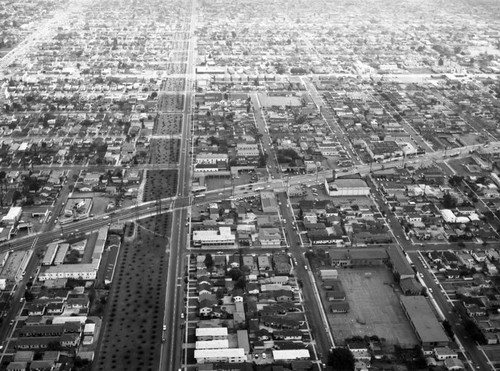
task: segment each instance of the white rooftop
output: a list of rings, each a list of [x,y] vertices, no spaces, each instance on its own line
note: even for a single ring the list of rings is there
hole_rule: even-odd
[[[196,359],[201,358],[208,358],[237,357],[245,357],[245,353],[243,348],[230,348],[226,349],[195,349],[194,356]]]
[[[204,327],[200,328],[196,328],[196,335],[197,337],[202,336],[227,336],[228,332],[226,327]]]
[[[219,227],[219,231],[211,230],[205,230],[193,231],[193,239],[196,240],[212,241],[231,240],[235,240],[235,235],[231,233],[231,227]]]
[[[289,350],[274,350],[272,351],[274,360],[276,361],[281,360],[292,360],[297,359],[310,358],[310,354],[308,349],[291,349]]]

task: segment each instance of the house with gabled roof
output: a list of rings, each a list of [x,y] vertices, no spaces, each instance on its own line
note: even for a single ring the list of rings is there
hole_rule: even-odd
[[[206,298],[208,299],[204,299],[199,302],[199,308],[198,306],[200,316],[205,316],[209,314],[213,311],[214,306],[216,306],[218,300],[214,299]]]
[[[253,282],[247,282],[246,287],[248,293],[252,295],[256,295],[259,294],[260,290],[259,291],[259,286],[257,283]]]
[[[288,290],[276,290],[272,292],[274,293],[277,302],[288,302],[293,301],[294,297],[294,293]]]

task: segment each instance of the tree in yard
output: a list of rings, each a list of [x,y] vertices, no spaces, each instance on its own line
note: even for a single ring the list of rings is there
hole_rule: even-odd
[[[88,295],[88,296],[90,303],[93,303],[96,297],[96,291],[94,287],[93,287],[89,290]]]
[[[229,278],[230,276],[233,281],[237,281],[243,276],[243,272],[238,268],[233,268],[228,272]]]
[[[460,185],[461,181],[462,183],[463,177],[461,176],[453,175],[455,176],[450,177],[448,182],[449,182],[450,185],[455,187],[459,185]]]
[[[332,366],[332,369],[336,371],[353,371],[355,363],[354,358],[350,350],[345,348],[333,348],[328,356],[328,365]]]
[[[312,251],[308,251],[305,253],[305,257],[308,259],[311,259],[316,257],[316,253],[315,253]]]
[[[0,171],[0,207],[3,207],[3,197],[6,187],[5,188],[6,180],[6,172],[4,171]]]
[[[442,323],[445,331],[450,338],[453,339],[454,335],[454,332],[450,323],[446,320]]]
[[[306,122],[307,118],[307,116],[302,114],[303,115],[298,116],[296,120],[296,123],[299,125],[301,125]]]
[[[238,279],[234,285],[234,288],[244,290],[246,286],[246,277],[242,274]]]
[[[285,149],[283,150],[278,150],[277,159],[279,164],[280,163],[288,163],[301,157],[297,154],[297,152],[292,149]]]
[[[442,201],[443,206],[448,209],[451,209],[456,207],[457,205],[457,200],[448,192],[444,194]]]
[[[225,294],[225,289],[221,288],[220,288],[215,292],[216,298],[220,300],[223,299],[223,298]]]
[[[209,271],[213,269],[214,263],[214,261],[212,255],[208,253],[209,254],[206,254],[204,262],[206,266]]]
[[[261,167],[265,167],[267,163],[268,155],[268,153],[261,154],[260,152],[259,157],[259,166]]]
[[[28,302],[29,302],[33,301],[35,297],[34,296],[31,292],[32,291],[25,291],[24,296],[25,300]]]
[[[70,251],[66,258],[67,263],[71,264],[75,264],[79,263],[80,259],[80,253],[78,250],[74,250],[74,249]]]
[[[251,272],[251,271],[250,267],[246,266],[247,265],[242,265],[240,268],[241,271],[245,274],[250,274]]]

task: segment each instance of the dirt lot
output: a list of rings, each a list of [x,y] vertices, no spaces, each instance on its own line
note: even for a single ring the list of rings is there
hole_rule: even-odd
[[[102,194],[93,193],[93,203],[91,211],[92,214],[96,215],[100,215],[106,213],[106,209],[107,205],[114,202],[114,198],[106,196]]]
[[[220,189],[221,190],[225,188],[230,190],[232,186],[231,181],[229,178],[223,178],[211,177],[205,179],[205,183],[207,187],[208,190]]]
[[[150,218],[140,222],[143,228],[136,228],[136,238],[123,244],[119,255],[116,270],[116,278],[113,283],[105,312],[103,331],[100,347],[93,365],[93,370],[154,370],[158,368],[162,331],[165,286],[167,270],[165,247],[167,243],[164,233],[169,230],[170,222],[169,216],[165,214],[154,218]],[[127,233],[131,227],[127,227]]]
[[[346,269],[338,269],[339,278],[342,282],[346,296],[346,300],[349,304],[351,310],[346,314],[337,314],[327,313],[335,340],[340,343],[346,338],[354,336],[376,335],[381,338],[385,338],[387,343],[405,346],[417,345],[417,340],[405,316],[399,303],[399,292],[392,288],[394,281],[391,273],[386,266],[373,267]],[[371,273],[371,277],[366,277],[364,273]],[[325,306],[329,308],[329,302]]]

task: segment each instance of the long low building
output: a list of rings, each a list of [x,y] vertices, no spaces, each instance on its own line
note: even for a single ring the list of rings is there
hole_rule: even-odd
[[[76,279],[91,280],[96,279],[97,272],[99,265],[99,261],[88,264],[63,264],[56,266],[51,266],[41,271],[38,277],[39,281],[43,281],[51,279],[66,278]]]
[[[225,327],[202,327],[200,328],[196,328],[196,336],[197,340],[212,340],[227,339],[228,333],[228,329]]]
[[[52,265],[53,262],[55,258],[58,248],[58,244],[56,243],[51,243],[47,245],[47,248],[42,261],[42,265],[46,266],[48,265]]]
[[[410,264],[401,251],[396,247],[388,247],[387,250],[392,266],[393,273],[397,273],[401,279],[410,278],[415,277],[415,273],[412,268]]]
[[[195,346],[196,349],[228,349],[229,347],[229,340],[227,339],[223,339],[219,340],[215,340],[201,341],[196,341]]]
[[[64,244],[59,244],[58,247],[57,251],[53,260],[53,264],[55,265],[59,265],[64,263],[64,260],[69,249],[70,245],[67,243],[62,243]]]
[[[230,348],[228,349],[195,349],[194,353],[194,357],[199,364],[208,363],[242,363],[248,361],[243,348]]]
[[[386,250],[382,248],[360,249],[338,249],[334,248],[328,250],[332,267],[339,267],[364,266],[382,265],[388,260],[388,256]]]
[[[436,347],[441,347],[449,345],[449,339],[440,323],[438,321],[427,299],[422,296],[401,296],[400,299],[401,304],[404,311],[407,316],[414,331],[425,352],[431,352]]]
[[[306,360],[311,358],[310,353],[308,349],[286,349],[282,350],[273,350],[272,352],[274,361],[279,361],[284,360],[282,361],[293,360]]]

